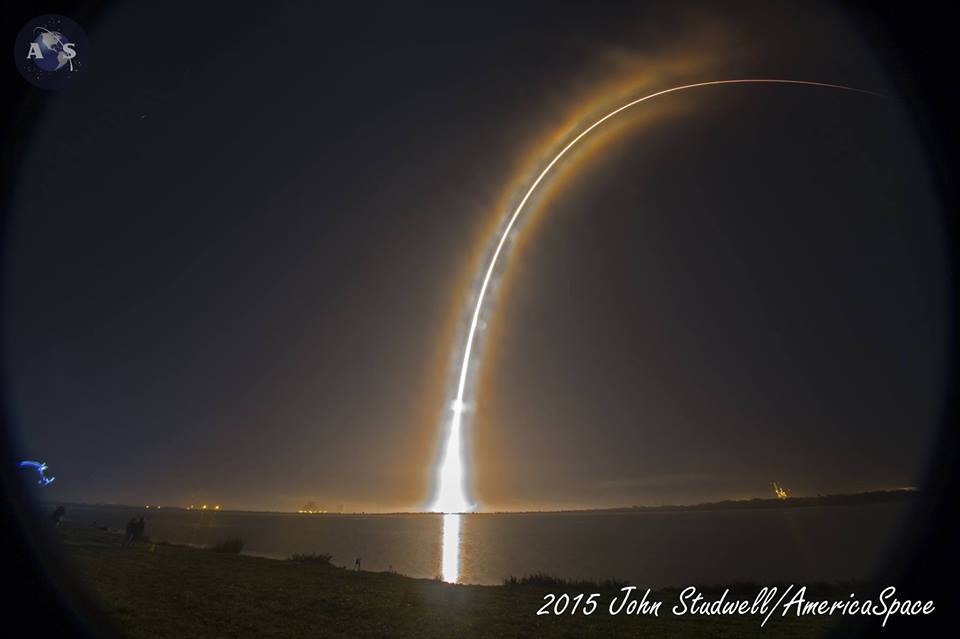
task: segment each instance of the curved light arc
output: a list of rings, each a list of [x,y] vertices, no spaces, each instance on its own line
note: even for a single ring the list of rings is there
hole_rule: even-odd
[[[837,84],[813,81],[769,78],[750,78],[707,81],[683,85],[662,90],[631,101],[617,108],[598,119],[582,131],[562,148],[540,172],[527,190],[509,218],[496,245],[484,274],[469,325],[458,379],[456,395],[451,404],[452,417],[446,440],[438,478],[440,485],[437,491],[437,496],[429,510],[437,512],[463,512],[474,509],[464,494],[460,446],[462,415],[465,409],[465,393],[474,342],[485,297],[502,251],[516,222],[533,193],[558,162],[585,137],[602,124],[624,111],[642,103],[664,95],[701,87],[721,85],[752,84],[802,85],[842,90],[882,97],[881,94],[863,89]],[[459,473],[460,477],[454,477],[454,468]],[[448,482],[456,482],[457,486],[449,486]]]

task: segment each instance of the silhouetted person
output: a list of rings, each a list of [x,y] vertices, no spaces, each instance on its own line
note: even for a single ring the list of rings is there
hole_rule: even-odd
[[[122,547],[126,547],[132,545],[136,534],[137,525],[138,523],[135,517],[132,517],[126,525],[125,533],[122,544]]]
[[[145,519],[142,515],[136,525],[135,534],[135,539],[140,540],[144,539],[145,535]]]
[[[65,506],[60,505],[52,512],[51,518],[53,522],[55,527],[60,527],[61,520],[65,513]]]

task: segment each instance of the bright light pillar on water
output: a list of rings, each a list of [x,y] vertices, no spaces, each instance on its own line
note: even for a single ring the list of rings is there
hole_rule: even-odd
[[[463,515],[452,513],[443,514],[442,530],[441,567],[441,573],[443,581],[455,584],[459,579],[460,572],[459,555],[461,523]]]

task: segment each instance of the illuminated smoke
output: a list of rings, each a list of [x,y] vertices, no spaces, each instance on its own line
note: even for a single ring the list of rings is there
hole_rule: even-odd
[[[622,105],[596,120],[571,139],[545,166],[530,185],[512,212],[506,217],[490,241],[490,248],[472,287],[468,305],[470,320],[465,334],[457,343],[463,345],[454,352],[462,354],[454,361],[456,380],[444,419],[443,440],[436,476],[435,496],[428,509],[434,512],[453,513],[468,512],[475,508],[468,495],[466,457],[464,447],[464,432],[467,426],[479,364],[473,356],[477,348],[478,334],[485,323],[482,318],[489,317],[494,296],[489,294],[495,286],[500,257],[509,248],[519,219],[531,197],[558,162],[585,137],[610,119],[639,104],[664,95],[707,86],[757,84],[801,85],[849,91],[877,96],[874,92],[842,85],[812,81],[761,78],[718,80],[681,85],[649,94]]]

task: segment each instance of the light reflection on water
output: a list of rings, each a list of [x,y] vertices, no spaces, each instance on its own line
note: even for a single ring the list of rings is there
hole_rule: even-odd
[[[461,514],[447,514],[443,515],[442,534],[442,558],[441,573],[443,581],[451,583],[459,582],[460,568]]]
[[[545,573],[569,579],[621,579],[652,587],[733,582],[814,581],[845,581],[866,579],[887,550],[892,549],[912,507],[912,500],[863,505],[698,511],[492,514],[310,515],[264,513],[192,511],[67,504],[66,525],[107,527],[121,534],[130,517],[146,515],[146,533],[151,539],[206,546],[234,537],[244,540],[244,553],[286,560],[291,554],[332,553],[334,565],[352,567],[359,556],[364,570],[398,572],[412,577],[473,584],[497,585],[509,577]],[[56,505],[44,504],[45,517]]]

